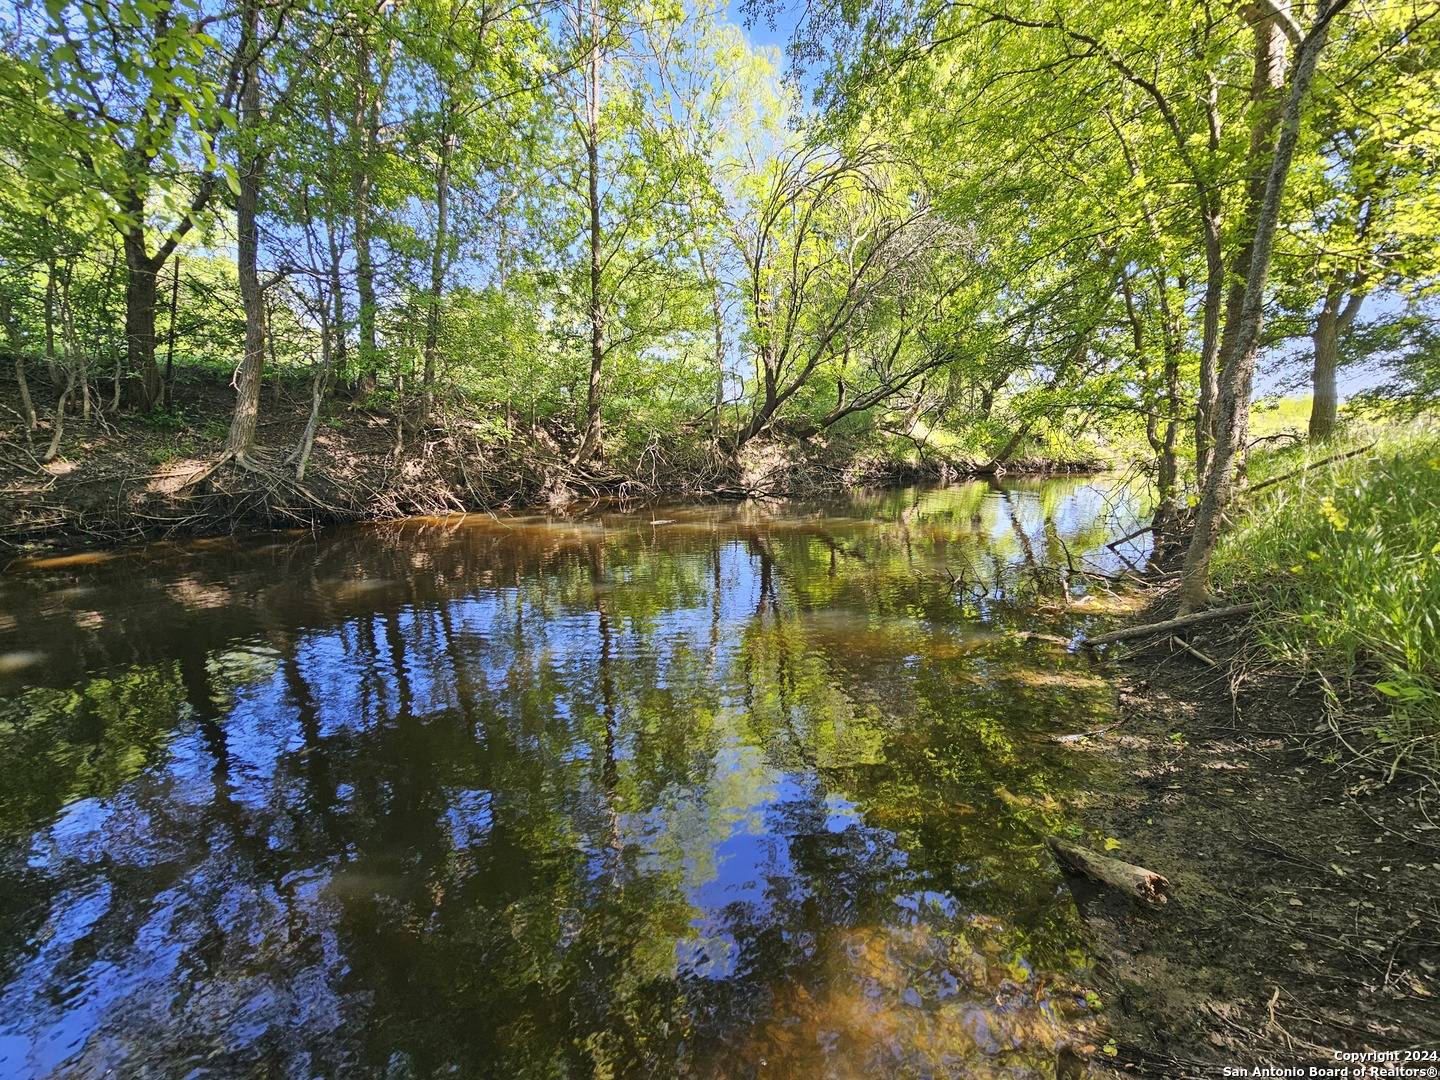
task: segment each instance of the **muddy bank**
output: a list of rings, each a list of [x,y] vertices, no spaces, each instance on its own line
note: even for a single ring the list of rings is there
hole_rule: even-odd
[[[1440,1048],[1440,795],[1433,778],[1361,770],[1334,740],[1318,688],[1268,664],[1247,628],[1234,623],[1191,633],[1187,641],[1204,660],[1168,642],[1149,641],[1106,663],[1117,679],[1123,723],[1081,749],[1111,757],[1125,779],[1118,791],[1089,809],[1086,822],[1121,843],[1115,854],[1166,875],[1173,886],[1169,903],[1150,909],[1079,886],[1083,913],[1095,934],[1101,979],[1109,987],[1110,1058],[1101,1071],[1158,1077],[1219,1076],[1224,1066],[1335,1066],[1338,1053]],[[1377,706],[1362,699],[1346,703],[1351,715]]]
[[[51,463],[41,461],[49,435],[43,428],[27,441],[14,412],[0,412],[0,551],[11,556],[149,540],[223,535],[252,530],[304,528],[408,516],[525,508],[580,509],[596,498],[635,504],[659,500],[811,495],[840,488],[958,480],[981,473],[985,463],[944,459],[932,453],[910,462],[846,442],[755,442],[735,461],[722,459],[706,446],[650,444],[635,459],[575,470],[566,460],[567,432],[454,415],[422,432],[402,432],[393,413],[337,402],[327,411],[302,480],[297,481],[291,454],[301,440],[309,407],[307,386],[280,384],[266,389],[265,415],[249,467],[215,463],[223,453],[233,392],[219,380],[196,378],[181,385],[178,415],[119,414],[92,419],[68,418],[61,453]],[[1095,472],[1099,463],[1020,460],[1004,470],[1016,474]]]

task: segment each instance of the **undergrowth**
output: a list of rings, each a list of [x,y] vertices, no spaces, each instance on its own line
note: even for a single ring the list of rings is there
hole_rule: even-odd
[[[1440,767],[1440,427],[1433,422],[1406,428],[1355,430],[1344,444],[1319,448],[1295,447],[1253,456],[1250,468],[1252,486],[1345,451],[1375,444],[1356,456],[1295,475],[1243,499],[1234,528],[1224,539],[1215,563],[1217,582],[1229,591],[1266,600],[1260,625],[1263,643],[1282,663],[1322,676],[1328,685],[1354,692],[1359,680],[1387,698],[1388,720],[1370,731],[1380,743],[1393,745],[1392,768],[1405,760],[1432,769]]]

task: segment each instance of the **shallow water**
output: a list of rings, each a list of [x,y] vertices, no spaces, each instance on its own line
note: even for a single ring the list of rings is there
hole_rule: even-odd
[[[1053,1076],[1058,1047],[1086,1042],[1097,1025],[1083,929],[1068,888],[1040,844],[1102,780],[1088,756],[1052,736],[1100,727],[1113,705],[1106,683],[1068,646],[1084,617],[1053,597],[1071,563],[1116,568],[1104,541],[1131,524],[1111,481],[1067,479],[868,494],[833,503],[669,508],[571,519],[471,516],[289,537],[146,548],[111,559],[35,567],[0,578],[0,1076],[669,1076]]]

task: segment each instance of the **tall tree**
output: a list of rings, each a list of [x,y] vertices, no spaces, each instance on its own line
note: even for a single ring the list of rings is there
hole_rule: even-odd
[[[1241,245],[1249,255],[1242,301],[1229,309],[1222,353],[1215,451],[1197,509],[1194,531],[1187,549],[1180,590],[1183,605],[1194,608],[1209,603],[1209,569],[1224,512],[1229,508],[1235,481],[1235,465],[1246,444],[1254,372],[1258,354],[1272,258],[1284,194],[1299,139],[1305,104],[1332,23],[1350,0],[1325,0],[1318,9],[1313,23],[1303,35],[1291,25],[1287,35],[1298,40],[1273,147],[1252,139],[1251,150],[1268,160],[1264,190],[1253,216],[1254,231]],[[1263,56],[1257,46],[1257,63]]]

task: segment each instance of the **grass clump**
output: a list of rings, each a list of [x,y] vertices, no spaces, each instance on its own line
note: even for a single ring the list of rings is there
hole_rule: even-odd
[[[1295,475],[1242,502],[1235,527],[1225,538],[1216,559],[1216,576],[1222,587],[1268,601],[1262,631],[1266,644],[1281,661],[1347,683],[1362,679],[1389,700],[1389,725],[1373,731],[1381,740],[1397,744],[1396,757],[1424,758],[1432,769],[1440,760],[1440,428],[1431,425],[1354,432],[1348,446],[1298,447],[1254,457],[1251,463],[1251,482],[1285,473],[1351,448],[1376,444],[1361,455]]]

